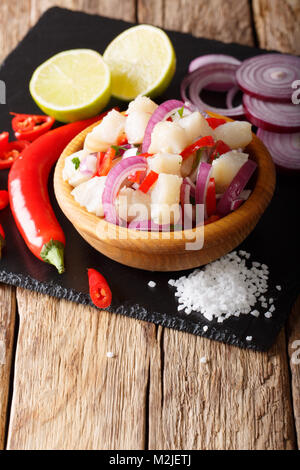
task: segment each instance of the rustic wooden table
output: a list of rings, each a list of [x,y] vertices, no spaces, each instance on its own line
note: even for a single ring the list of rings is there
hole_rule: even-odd
[[[241,350],[198,337],[127,318],[113,315],[27,291],[0,285],[0,449],[290,449],[295,449],[300,443],[300,366],[299,362],[300,330],[300,302],[295,306],[287,328],[282,330],[274,347],[264,354]],[[196,35],[299,54],[300,0],[98,0],[2,0],[0,6],[0,63],[46,9],[57,4],[61,6],[131,21],[146,22],[171,29],[190,32]],[[116,358],[107,358],[106,351],[116,352]],[[199,363],[202,356],[208,357],[208,364]]]

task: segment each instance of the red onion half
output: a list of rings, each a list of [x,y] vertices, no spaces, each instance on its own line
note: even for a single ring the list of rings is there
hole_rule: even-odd
[[[209,64],[213,63],[214,64],[219,63],[223,64],[226,63],[231,64],[236,66],[236,68],[241,65],[241,62],[237,59],[231,56],[222,54],[206,54],[208,55],[203,55],[194,59],[189,65],[188,72],[191,73],[200,68],[205,67]],[[222,92],[230,90],[232,86],[232,82],[230,79],[228,82],[220,83],[211,83],[205,87],[208,90],[217,91]]]
[[[147,162],[146,158],[142,157],[131,157],[126,159],[122,159],[115,167],[111,169],[106,178],[105,185],[102,197],[102,202],[106,221],[118,225],[125,226],[128,224],[118,217],[115,206],[115,200],[117,196],[122,184],[126,178],[137,171],[147,171]]]
[[[231,87],[236,86],[236,72],[237,66],[232,64],[220,63],[211,63],[206,66],[196,70],[184,78],[181,85],[181,96],[184,102],[189,102],[198,108],[201,112],[205,112],[207,110],[223,115],[231,117],[235,117],[243,115],[243,106],[241,105],[231,109],[223,108],[216,108],[204,103],[200,96],[201,91],[211,83],[219,83],[217,84],[231,83]]]
[[[237,174],[232,181],[220,200],[217,206],[217,214],[223,217],[230,213],[232,209],[232,203],[237,200],[247,184],[257,167],[257,165],[253,160],[248,160],[241,168]]]
[[[282,103],[275,103],[263,101],[244,94],[243,99],[244,111],[248,120],[257,127],[271,132],[282,133],[289,133],[300,132],[300,111],[297,105]]]
[[[281,102],[291,102],[292,90],[292,83],[299,78],[300,62],[300,57],[274,53],[276,54],[264,54],[245,60],[237,71],[236,76],[237,82],[240,88],[246,93],[252,96],[266,101]]]
[[[183,102],[178,100],[168,100],[163,103],[155,110],[150,119],[146,128],[142,148],[142,152],[145,153],[147,152],[150,146],[151,142],[151,135],[154,128],[157,123],[162,121],[168,117],[171,113],[185,106]]]
[[[300,133],[286,134],[280,134],[268,132],[258,128],[257,136],[261,139],[268,149],[272,157],[275,164],[285,169],[291,170],[295,170],[300,171]]]

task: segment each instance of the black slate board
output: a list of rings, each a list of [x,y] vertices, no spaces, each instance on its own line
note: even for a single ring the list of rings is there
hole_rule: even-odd
[[[241,347],[266,351],[274,342],[290,311],[300,287],[299,252],[299,229],[295,221],[299,215],[298,202],[299,177],[278,174],[278,184],[273,201],[256,228],[240,248],[252,253],[251,260],[266,263],[271,269],[270,290],[269,295],[275,298],[276,311],[271,319],[248,316],[230,319],[221,324],[206,321],[200,314],[187,315],[178,312],[174,289],[168,285],[169,278],[177,278],[184,273],[152,273],[125,267],[99,254],[83,241],[59,209],[54,197],[51,180],[49,185],[51,197],[57,216],[67,236],[66,261],[66,274],[58,275],[53,268],[37,260],[26,247],[15,226],[9,208],[1,213],[1,221],[7,234],[7,245],[0,263],[0,281],[84,304],[90,304],[86,271],[88,267],[98,268],[108,280],[113,292],[113,302],[110,311],[199,335]],[[34,69],[45,60],[60,51],[73,48],[92,48],[102,53],[109,42],[118,34],[132,24],[128,23],[53,7],[45,13],[37,24],[7,58],[0,69],[0,77],[7,85],[7,105],[0,105],[0,131],[10,130],[10,120],[9,111],[29,113],[39,112],[28,93],[28,83]],[[264,52],[260,50],[235,44],[224,44],[220,42],[195,38],[187,34],[168,32],[175,48],[178,60],[176,75],[171,85],[161,100],[179,97],[179,84],[187,70],[188,63],[196,56],[207,53],[226,53],[242,59]],[[7,172],[2,171],[0,175],[0,189],[6,187]],[[147,285],[150,279],[157,283],[157,287],[150,289]],[[281,294],[276,290],[275,285],[282,285]],[[253,336],[252,342],[246,342],[246,336]],[[203,332],[203,325],[210,326],[207,332]]]

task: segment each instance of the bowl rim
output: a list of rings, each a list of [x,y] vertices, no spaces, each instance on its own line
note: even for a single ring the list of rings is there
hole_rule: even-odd
[[[257,222],[267,207],[272,198],[275,190],[276,178],[275,166],[269,152],[261,140],[252,132],[253,140],[244,150],[253,158],[257,164],[255,186],[249,198],[236,210],[220,219],[209,224],[186,230],[181,230],[169,232],[158,232],[140,231],[116,225],[108,222],[103,218],[90,213],[76,201],[70,193],[74,189],[67,181],[63,181],[61,173],[65,159],[73,153],[82,149],[85,138],[88,133],[101,122],[100,118],[99,120],[79,133],[66,147],[59,158],[55,168],[54,179],[54,187],[56,198],[63,212],[65,212],[62,206],[58,187],[62,188],[65,195],[71,196],[73,206],[85,216],[86,222],[85,226],[80,226],[73,221],[73,218],[67,217],[71,222],[82,230],[88,231],[93,236],[95,233],[89,222],[93,221],[97,224],[103,225],[103,229],[106,233],[113,230],[119,240],[128,239],[146,241],[145,234],[151,233],[155,242],[159,241],[163,243],[172,241],[175,244],[185,242],[191,242],[196,235],[201,231],[205,230],[205,241],[210,240],[209,244],[205,243],[206,247],[216,245],[226,230],[226,236],[232,235],[243,227],[245,220],[254,220]],[[210,116],[224,119],[228,122],[233,122],[234,120],[211,112],[207,112]],[[74,150],[74,144],[80,149]],[[223,226],[226,221],[226,227]]]

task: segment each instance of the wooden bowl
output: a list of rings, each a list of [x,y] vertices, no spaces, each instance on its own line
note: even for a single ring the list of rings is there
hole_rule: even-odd
[[[246,148],[249,155],[258,164],[255,186],[249,199],[236,211],[219,220],[204,227],[179,232],[157,233],[142,232],[116,226],[90,213],[76,202],[71,194],[72,188],[68,183],[63,181],[62,174],[66,157],[82,149],[86,135],[99,123],[96,123],[82,132],[70,142],[57,162],[54,178],[54,187],[57,200],[63,212],[72,223],[81,236],[94,248],[108,257],[125,265],[151,271],[176,271],[199,267],[215,260],[233,250],[244,240],[255,227],[271,200],[275,189],[275,171],[273,162],[267,150],[261,141],[253,133],[253,142]],[[192,250],[187,250],[187,243],[191,243],[204,233],[204,243],[202,249]]]

